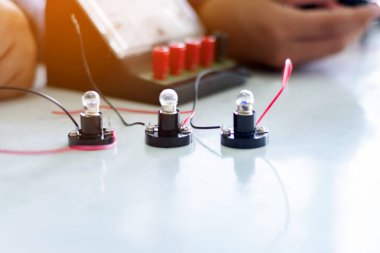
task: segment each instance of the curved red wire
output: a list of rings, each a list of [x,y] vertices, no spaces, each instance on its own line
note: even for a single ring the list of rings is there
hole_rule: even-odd
[[[15,155],[26,155],[24,156],[33,155],[43,155],[56,154],[65,153],[71,151],[72,151],[72,149],[68,147],[64,147],[64,148],[53,149],[49,150],[30,151],[14,150],[10,150],[0,149],[0,154]]]
[[[285,89],[286,88],[291,75],[293,67],[290,59],[286,59],[283,70],[282,79],[282,87],[280,90],[268,106],[264,111],[258,120],[257,119],[256,125],[259,125],[262,120],[268,112],[269,111]]]
[[[191,115],[190,115],[182,122],[181,127],[183,127],[194,117],[195,113],[193,110],[191,113]]]
[[[116,146],[117,144],[117,139],[115,135],[114,134],[115,141],[111,144],[107,145],[91,146],[77,146],[65,147],[56,149],[46,150],[27,151],[23,150],[12,150],[0,149],[0,154],[13,155],[31,156],[44,155],[48,155],[64,153],[76,150],[81,151],[94,151],[110,149]]]

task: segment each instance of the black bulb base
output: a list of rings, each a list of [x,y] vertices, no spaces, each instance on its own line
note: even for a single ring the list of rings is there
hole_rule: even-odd
[[[235,134],[232,129],[228,130],[223,130],[221,134],[221,143],[222,145],[230,148],[239,149],[251,149],[260,148],[266,146],[268,143],[269,138],[269,134],[268,132],[264,133],[260,133],[256,132],[256,133],[250,136],[243,136]]]
[[[97,115],[89,115],[82,112],[80,116],[81,118],[81,129],[79,130],[73,131],[68,134],[68,143],[69,147],[82,146],[93,146],[91,147],[100,146],[98,147],[104,146],[108,146],[114,143],[116,140],[114,133],[114,129],[108,128],[103,128],[102,118],[102,114],[100,113]]]
[[[221,144],[224,146],[237,149],[251,149],[265,147],[268,143],[269,131],[265,128],[261,127],[257,128],[255,124],[255,111],[251,111],[250,113],[242,114],[238,112],[234,112],[233,116],[234,118],[234,128],[222,129],[221,136]]]
[[[186,146],[191,144],[192,142],[192,133],[186,131],[180,132],[175,135],[167,136],[160,136],[160,134],[156,131],[150,131],[146,130],[145,135],[145,143],[150,146],[160,148],[174,148]]]
[[[94,136],[95,135],[88,135],[84,134],[81,130],[77,131],[73,131],[68,134],[68,143],[69,147],[84,146],[106,146],[114,144],[116,140],[113,129],[110,129],[104,128],[102,132],[102,134]]]
[[[174,148],[186,146],[192,143],[192,133],[191,128],[187,127],[181,127],[179,121],[180,123],[180,113],[177,109],[175,113],[164,113],[161,111],[159,111],[158,116],[158,125],[148,125],[145,132],[145,143],[150,146],[160,148]]]

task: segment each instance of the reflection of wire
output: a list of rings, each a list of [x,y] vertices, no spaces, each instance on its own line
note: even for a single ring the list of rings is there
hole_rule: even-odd
[[[41,97],[46,99],[53,103],[61,109],[70,119],[73,122],[77,129],[79,129],[79,125],[69,112],[64,108],[62,104],[55,99],[43,93],[28,89],[20,88],[18,87],[2,86],[1,85],[0,90],[9,90],[18,91],[26,93],[30,93]]]
[[[222,155],[215,151],[211,149],[211,148],[201,141],[201,139],[197,137],[197,136],[193,134],[193,138],[202,146],[210,152],[216,156],[220,158],[222,158]]]
[[[281,189],[284,200],[285,206],[286,215],[285,216],[285,221],[283,229],[275,236],[268,250],[269,251],[271,251],[281,237],[286,234],[287,231],[289,226],[290,218],[290,209],[289,200],[285,186],[281,179],[280,175],[278,174],[277,170],[273,164],[265,157],[257,157],[263,160],[271,169],[276,178]],[[194,139],[202,146],[211,153],[220,158],[223,158],[223,155],[222,155],[217,152],[213,150],[207,145],[200,140],[200,138],[199,138],[194,135]],[[231,157],[235,160],[237,158]]]
[[[81,54],[87,76],[88,77],[92,87],[98,92],[101,97],[112,109],[117,115],[125,126],[129,127],[131,126],[140,125],[145,126],[145,123],[141,122],[127,123],[118,110],[102,93],[96,83],[93,77],[89,66],[84,44],[79,22],[76,18],[75,14],[71,14],[71,19],[75,28],[76,33],[77,33],[80,44]]]
[[[285,222],[283,230],[279,232],[277,236],[275,237],[268,250],[269,251],[271,251],[281,237],[286,234],[287,231],[289,226],[290,218],[290,208],[289,201],[286,189],[276,169],[272,163],[266,158],[264,157],[259,157],[264,161],[265,161],[272,170],[280,186],[283,193],[284,200],[285,204],[286,213]]]

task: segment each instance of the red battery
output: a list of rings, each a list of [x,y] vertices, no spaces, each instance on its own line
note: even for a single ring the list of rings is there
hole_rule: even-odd
[[[167,79],[168,74],[169,70],[169,61],[170,51],[168,47],[164,46],[158,46],[153,49],[152,56],[152,65],[153,77],[158,80],[163,80]]]
[[[200,60],[201,47],[201,43],[199,40],[189,39],[191,40],[186,40],[186,69],[189,71],[196,71],[198,67]]]
[[[201,63],[203,67],[210,67],[213,65],[215,56],[215,50],[216,40],[214,36],[205,36],[204,38],[203,36],[201,47]]]
[[[178,43],[171,43],[170,46],[170,71],[172,75],[181,75],[183,72],[185,65],[185,59],[186,47],[184,43],[180,42]]]

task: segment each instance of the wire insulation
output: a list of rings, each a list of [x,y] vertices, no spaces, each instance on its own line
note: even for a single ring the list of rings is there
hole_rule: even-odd
[[[286,59],[283,70],[282,79],[282,87],[280,90],[259,118],[256,123],[256,126],[258,126],[261,122],[268,112],[270,110],[287,86],[289,80],[292,72],[292,63],[290,59]]]
[[[199,96],[199,87],[203,78],[204,78],[208,75],[213,74],[220,72],[219,70],[209,69],[211,70],[206,70],[200,73],[197,77],[194,84],[194,98],[193,103],[192,114],[187,118],[185,120],[182,124],[183,126],[185,122],[187,123],[190,119],[190,123],[193,128],[198,129],[204,130],[213,129],[219,129],[222,127],[220,126],[199,126],[195,125],[193,121],[194,119],[195,114]]]
[[[69,152],[74,150],[68,147],[64,147],[64,148],[53,149],[49,150],[27,151],[19,150],[10,150],[0,149],[0,154],[14,155],[29,156],[46,155],[59,154]]]

